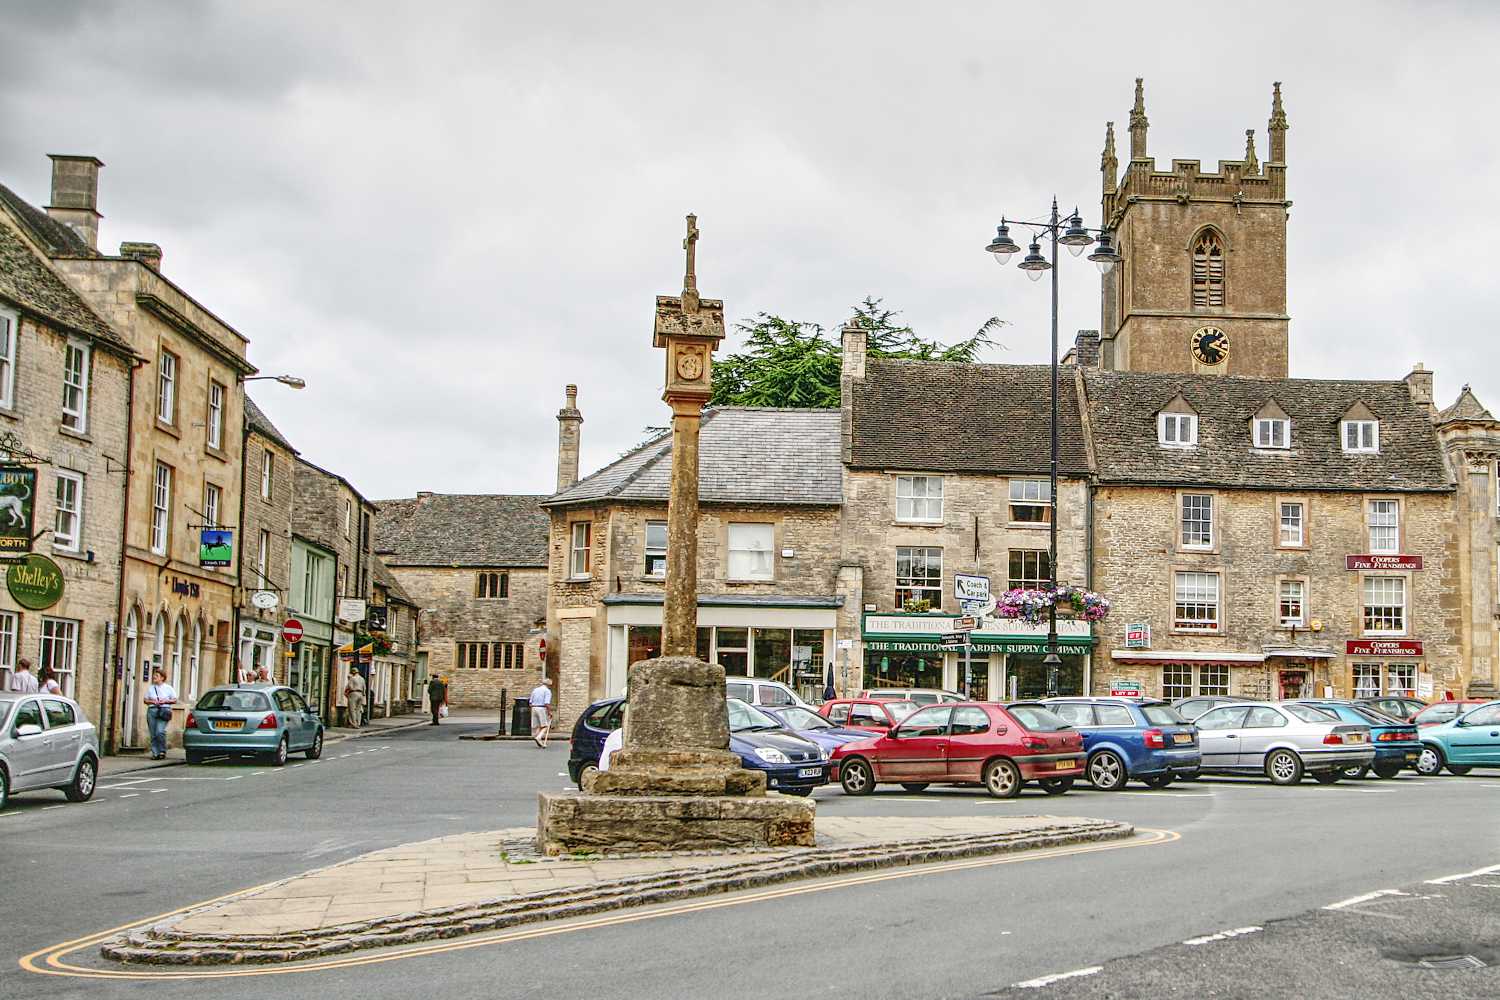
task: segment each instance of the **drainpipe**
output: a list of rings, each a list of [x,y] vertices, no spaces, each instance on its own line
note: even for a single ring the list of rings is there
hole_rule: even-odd
[[[114,649],[120,649],[123,637],[123,623],[128,615],[126,610],[125,571],[130,503],[130,489],[133,470],[131,444],[133,440],[134,392],[137,370],[145,365],[145,361],[132,353],[128,360],[130,368],[127,384],[127,415],[125,445],[125,461],[118,569],[117,612]],[[99,718],[105,727],[104,752],[112,755],[116,751],[118,717],[115,708],[118,687],[116,671],[108,669],[107,661],[104,682],[101,686],[101,704]],[[134,670],[135,664],[124,664],[119,678],[123,680],[123,670]],[[134,706],[123,706],[126,712]],[[106,640],[106,656],[110,645]]]

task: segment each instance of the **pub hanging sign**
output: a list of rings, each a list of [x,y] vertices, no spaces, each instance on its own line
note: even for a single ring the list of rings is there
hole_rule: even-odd
[[[21,556],[30,552],[32,543],[37,479],[37,470],[33,467],[8,463],[0,465],[0,556]]]
[[[233,557],[233,530],[221,528],[201,528],[200,533],[199,566],[220,568],[231,566]]]

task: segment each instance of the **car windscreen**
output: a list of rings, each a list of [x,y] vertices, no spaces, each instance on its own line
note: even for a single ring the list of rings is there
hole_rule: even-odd
[[[1308,705],[1282,705],[1284,710],[1299,720],[1310,723],[1327,723],[1340,721],[1337,715],[1330,710]]]
[[[780,723],[769,715],[750,705],[737,699],[730,698],[727,702],[729,727],[732,732],[760,731],[782,728]]]
[[[1008,707],[1007,711],[1025,728],[1034,732],[1047,732],[1064,730],[1071,728],[1063,719],[1048,709],[1038,705],[1018,705]]]
[[[252,712],[271,711],[271,703],[264,693],[256,691],[228,690],[211,690],[201,697],[195,707],[196,711]]]
[[[779,716],[787,726],[795,729],[812,730],[833,728],[832,723],[818,714],[799,707],[791,707],[779,711]]]
[[[901,701],[892,701],[883,703],[894,719],[898,722],[914,712],[921,706],[910,700],[905,700]]]
[[[748,703],[753,701],[753,688],[751,685],[742,683],[730,683],[726,685],[726,692],[728,697],[741,700]]]
[[[1154,725],[1182,725],[1187,724],[1187,720],[1168,705],[1142,705],[1141,710],[1148,722]]]

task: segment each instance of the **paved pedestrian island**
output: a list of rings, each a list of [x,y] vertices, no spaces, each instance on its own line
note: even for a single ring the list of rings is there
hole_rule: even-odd
[[[533,829],[523,828],[448,836],[379,851],[177,914],[103,944],[103,956],[119,961],[170,965],[298,961],[365,948],[390,946],[749,888],[796,879],[828,877],[876,868],[929,864],[963,858],[1130,838],[1135,830],[1128,824],[1101,819],[1048,816],[988,817],[830,817],[817,821],[817,846],[729,852],[675,852],[604,857],[583,854],[550,858],[536,852]]]

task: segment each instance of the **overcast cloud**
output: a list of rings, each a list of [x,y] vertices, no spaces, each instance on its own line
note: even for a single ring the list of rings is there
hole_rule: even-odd
[[[1097,223],[1104,121],[1125,125],[1135,75],[1144,76],[1155,158],[1239,159],[1249,127],[1264,159],[1272,80],[1282,80],[1288,119],[1292,373],[1310,377],[1400,378],[1419,359],[1434,369],[1443,405],[1468,381],[1491,407],[1500,407],[1494,196],[1500,155],[1493,76],[1500,8],[1490,3],[1221,5],[812,3],[157,3],[123,3],[4,3],[5,83],[0,90],[0,180],[38,205],[47,202],[50,151],[101,157],[102,247],[144,239],[164,246],[164,271],[249,338],[255,365],[308,379],[303,393],[261,382],[253,394],[307,458],[344,474],[372,499],[430,491],[550,493],[563,384],[579,384],[585,472],[610,461],[668,415],[659,395],[662,361],[650,342],[653,296],[680,288],[683,214],[700,214],[699,285],[737,321],[763,310],[836,327],[865,294],[882,296],[925,335],[957,340],[994,314],[1011,323],[989,361],[1044,361],[1048,296],[1013,269],[1002,272],[981,251],[1000,215],[1040,215],[1053,192]],[[1080,260],[1063,270],[1063,333],[1098,325],[1097,276]]]

